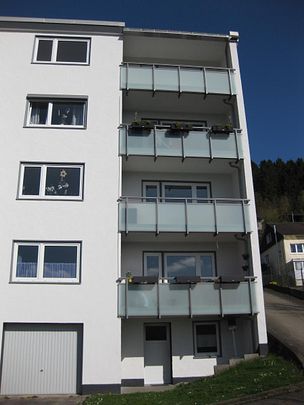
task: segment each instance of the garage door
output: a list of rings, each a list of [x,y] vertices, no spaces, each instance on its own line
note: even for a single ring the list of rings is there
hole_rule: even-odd
[[[39,394],[73,394],[77,392],[77,378],[79,355],[77,348],[77,343],[79,343],[80,331],[79,326],[71,325],[48,325],[6,324],[4,331],[4,338],[2,368],[1,387],[0,391],[2,395]]]

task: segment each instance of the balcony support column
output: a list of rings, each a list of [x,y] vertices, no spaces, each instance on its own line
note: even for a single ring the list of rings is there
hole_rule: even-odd
[[[158,318],[161,319],[160,306],[160,295],[159,284],[159,280],[157,283],[157,310]]]
[[[190,318],[193,318],[192,309],[192,287],[190,283],[188,285],[188,290],[189,306],[189,314]]]
[[[215,231],[215,235],[218,235],[219,232],[218,231],[217,216],[216,201],[216,200],[215,198],[213,202],[214,212],[214,221]]]
[[[203,68],[203,72],[204,88],[204,98],[205,100],[208,94],[207,81],[206,68]]]
[[[158,237],[159,233],[159,200],[157,196],[155,202],[155,206],[156,212],[155,211],[156,224],[156,234]]]
[[[222,285],[220,281],[219,288],[219,298],[220,310],[220,314],[223,319],[224,316],[223,306],[222,297]]]
[[[153,128],[153,139],[154,155],[154,160],[155,162],[158,156],[157,155],[157,150],[156,135],[156,125],[154,125]]]
[[[188,219],[188,206],[187,199],[184,200],[185,212],[185,235],[188,236],[189,234]]]
[[[252,297],[251,285],[251,281],[249,277],[248,280],[248,292],[249,296],[250,312],[252,317],[254,314],[253,308]]]

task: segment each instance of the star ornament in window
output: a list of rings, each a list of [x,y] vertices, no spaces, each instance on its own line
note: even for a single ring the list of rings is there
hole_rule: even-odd
[[[65,178],[67,175],[67,173],[63,168],[60,172],[60,177]]]

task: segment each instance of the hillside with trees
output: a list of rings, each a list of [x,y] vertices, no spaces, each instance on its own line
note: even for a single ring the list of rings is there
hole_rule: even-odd
[[[257,209],[257,213],[258,217],[265,220],[265,222],[281,222],[290,221],[293,214],[296,219],[300,218],[299,214],[304,215],[304,160],[300,158],[294,161],[292,160],[285,162],[279,159],[274,162],[267,160],[263,160],[258,165],[252,161],[252,166],[255,194]]]

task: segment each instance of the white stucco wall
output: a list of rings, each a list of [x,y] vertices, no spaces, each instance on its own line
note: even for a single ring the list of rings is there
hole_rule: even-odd
[[[1,228],[0,243],[1,266],[0,277],[0,329],[4,322],[84,323],[83,356],[83,384],[120,384],[120,321],[116,316],[117,307],[115,281],[117,274],[117,210],[116,201],[119,194],[119,161],[117,155],[117,127],[121,121],[120,110],[119,67],[122,57],[122,41],[115,35],[101,35],[91,36],[91,62],[89,66],[31,64],[35,33],[0,32],[0,51],[2,56],[0,90],[2,96],[0,102],[1,122],[0,152],[1,156],[0,181],[1,210],[0,223]],[[12,240],[82,241],[81,280],[79,285],[10,284]],[[16,200],[20,161],[33,162],[85,163],[84,188],[84,201],[34,201]],[[48,95],[88,96],[87,129],[23,128],[27,94]]]
[[[253,231],[250,236],[250,240],[252,261],[253,275],[257,276],[257,300],[259,313],[257,317],[257,323],[259,344],[263,345],[267,344],[267,335],[265,314],[263,290],[262,282],[258,234],[255,201],[252,175],[250,151],[245,110],[242,87],[241,80],[240,70],[237,51],[237,42],[229,42],[229,47],[232,66],[235,70],[236,74],[235,76],[237,116],[239,122],[239,126],[242,130],[242,146],[244,153],[244,168],[245,190],[246,198],[250,199],[250,221]]]

